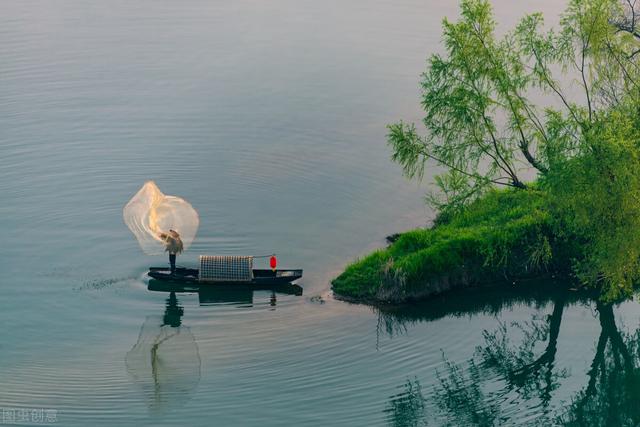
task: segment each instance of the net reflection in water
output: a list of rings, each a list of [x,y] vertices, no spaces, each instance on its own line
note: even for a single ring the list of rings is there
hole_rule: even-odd
[[[143,324],[136,345],[125,355],[125,361],[128,373],[137,384],[142,387],[149,409],[153,412],[165,412],[169,409],[181,406],[190,398],[191,394],[198,386],[201,376],[201,361],[196,340],[189,327],[181,325],[182,308],[178,306],[174,293],[167,299],[167,306],[164,316],[148,316]]]

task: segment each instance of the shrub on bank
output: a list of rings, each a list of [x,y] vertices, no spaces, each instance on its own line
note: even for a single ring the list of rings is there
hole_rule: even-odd
[[[332,282],[334,291],[341,296],[354,299],[396,302],[437,294],[456,287],[469,286],[483,282],[538,275],[554,268],[557,256],[566,257],[565,250],[553,233],[553,226],[545,192],[536,189],[491,191],[458,213],[437,220],[435,226],[429,229],[417,229],[403,234],[387,248],[378,250],[348,266],[345,271]]]

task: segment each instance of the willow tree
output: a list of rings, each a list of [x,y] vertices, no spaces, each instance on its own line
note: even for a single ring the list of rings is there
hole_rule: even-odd
[[[540,13],[525,15],[514,29],[499,38],[489,1],[485,0],[461,0],[461,18],[454,22],[445,19],[443,23],[444,53],[431,55],[422,82],[422,98],[424,134],[419,133],[415,125],[401,122],[389,126],[388,140],[393,152],[392,158],[402,166],[407,177],[422,179],[427,167],[438,168],[434,179],[439,191],[429,194],[428,201],[442,213],[452,213],[462,209],[489,189],[499,186],[510,187],[517,191],[544,191],[557,222],[558,235],[573,247],[569,251],[576,274],[585,283],[599,285],[608,299],[628,296],[640,278],[640,7],[635,0],[570,0],[555,30],[546,28]]]
[[[502,37],[496,36],[496,25],[489,2],[485,0],[462,0],[460,18],[457,22],[443,21],[444,53],[430,56],[422,82],[425,135],[421,135],[414,124],[400,122],[389,126],[388,141],[393,151],[393,160],[401,164],[407,177],[421,179],[428,164],[446,170],[434,178],[440,192],[430,194],[429,201],[439,210],[458,209],[495,185],[525,189],[529,186],[524,178],[533,172],[544,177],[554,168],[588,148],[584,135],[598,119],[601,110],[610,108],[634,90],[638,65],[635,56],[629,54],[637,45],[632,31],[622,31],[613,22],[629,22],[621,18],[628,15],[617,0],[571,0],[556,30],[545,30],[542,14],[526,15],[515,28]]]

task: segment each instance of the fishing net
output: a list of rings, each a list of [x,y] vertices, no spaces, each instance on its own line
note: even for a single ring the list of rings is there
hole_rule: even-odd
[[[149,316],[143,325],[137,342],[133,348],[126,354],[125,361],[128,373],[137,384],[141,387],[149,408],[153,412],[165,413],[173,408],[179,407],[188,401],[199,383],[201,374],[201,361],[195,338],[188,327],[163,324],[166,320],[159,316]]]
[[[135,236],[144,252],[149,255],[161,255],[165,250],[165,242],[159,235],[174,230],[178,232],[183,243],[185,251],[194,240],[199,224],[198,213],[188,202],[181,198],[163,194],[153,181],[147,181],[126,205],[123,210],[124,222]]]

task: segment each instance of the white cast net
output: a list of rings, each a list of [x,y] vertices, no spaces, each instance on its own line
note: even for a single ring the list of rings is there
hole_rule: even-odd
[[[159,235],[174,230],[178,232],[183,243],[185,250],[190,246],[196,235],[199,224],[198,212],[185,200],[178,197],[163,194],[153,181],[147,181],[126,205],[123,210],[123,220],[135,236],[144,252],[149,255],[161,255],[165,249],[164,242]]]
[[[164,413],[181,406],[188,401],[199,383],[201,375],[201,361],[197,344],[194,336],[188,327],[182,325],[173,327],[164,323],[161,316],[148,316],[143,325],[137,342],[125,357],[126,368],[131,377],[142,389],[149,408],[152,412]]]

